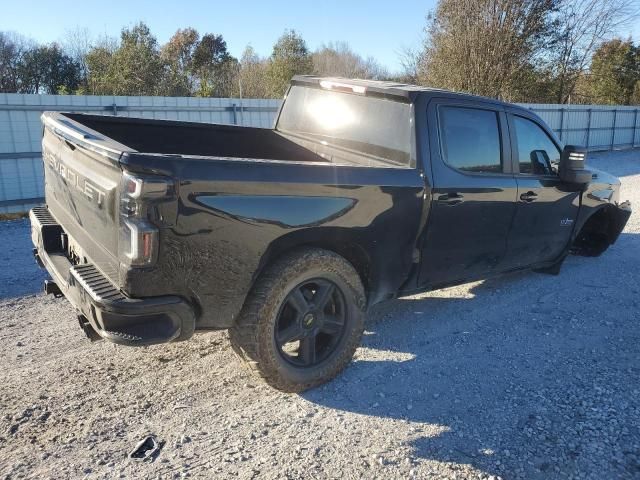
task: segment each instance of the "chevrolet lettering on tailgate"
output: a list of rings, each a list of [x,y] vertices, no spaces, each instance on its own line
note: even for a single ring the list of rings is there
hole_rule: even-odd
[[[78,173],[67,166],[50,151],[44,150],[43,155],[45,163],[49,165],[53,172],[66,181],[67,185],[77,190],[90,200],[94,202],[101,208],[106,194],[95,185]]]

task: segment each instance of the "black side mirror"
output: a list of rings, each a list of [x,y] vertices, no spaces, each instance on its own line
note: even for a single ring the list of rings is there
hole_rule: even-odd
[[[553,173],[550,160],[546,151],[544,150],[533,150],[530,154],[530,158],[532,166],[533,174],[548,175],[554,174]]]
[[[592,179],[592,173],[584,168],[587,154],[587,148],[571,145],[566,145],[563,150],[561,155],[558,173],[561,180],[568,183],[581,184],[588,184]]]

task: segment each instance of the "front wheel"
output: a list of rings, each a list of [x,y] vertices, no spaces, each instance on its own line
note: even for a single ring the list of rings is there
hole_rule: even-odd
[[[248,296],[243,309],[234,327],[230,331],[230,337],[233,348],[245,362],[272,386],[282,391],[299,392],[324,383],[336,376],[350,361],[360,342],[364,326],[365,295],[361,280],[352,265],[339,255],[329,251],[317,249],[303,249],[290,254],[277,261],[263,273]]]

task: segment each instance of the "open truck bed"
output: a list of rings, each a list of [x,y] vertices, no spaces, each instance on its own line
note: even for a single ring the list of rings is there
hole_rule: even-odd
[[[66,121],[72,120],[76,128],[93,130],[93,134],[97,133],[131,149],[138,152],[159,154],[254,159],[297,161],[327,161],[319,155],[287,138],[275,130],[240,126],[161,120],[66,113],[56,115],[48,114],[51,119],[65,117]]]

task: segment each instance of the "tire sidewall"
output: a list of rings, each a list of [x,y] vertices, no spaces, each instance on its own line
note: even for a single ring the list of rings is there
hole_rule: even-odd
[[[349,361],[360,342],[364,319],[364,297],[361,284],[354,269],[341,258],[328,254],[313,259],[311,263],[306,265],[302,262],[284,272],[283,281],[274,286],[268,300],[260,311],[259,354],[260,360],[269,364],[268,367],[276,370],[285,381],[297,384],[313,384],[321,382],[334,375]],[[311,367],[297,367],[286,360],[280,353],[275,340],[275,330],[280,309],[285,299],[292,289],[306,281],[318,278],[325,279],[334,283],[344,296],[346,312],[345,329],[341,338],[331,354],[321,362]],[[345,265],[353,270],[353,275],[345,275]]]

